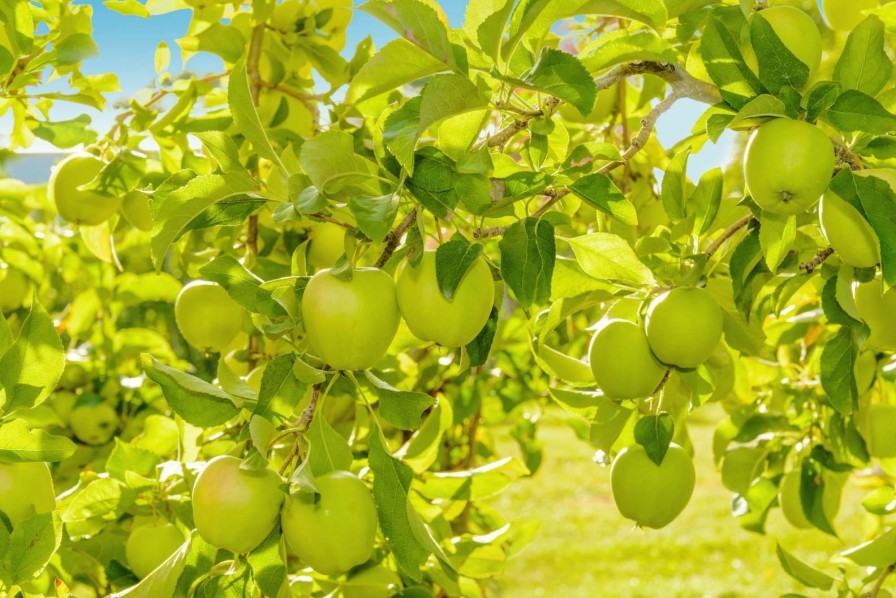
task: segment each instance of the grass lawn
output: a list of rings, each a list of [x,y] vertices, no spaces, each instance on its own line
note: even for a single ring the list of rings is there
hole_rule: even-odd
[[[777,508],[769,518],[766,537],[742,530],[730,514],[731,493],[722,486],[712,461],[712,434],[720,413],[704,415],[701,409],[701,419],[691,420],[691,433],[696,452],[697,483],[695,493],[687,509],[675,522],[661,530],[639,530],[619,515],[611,497],[608,469],[593,464],[591,448],[575,437],[561,410],[552,410],[540,421],[538,437],[545,447],[545,461],[537,476],[514,484],[494,501],[497,509],[509,519],[539,519],[541,529],[532,545],[508,563],[504,581],[504,595],[510,597],[546,596],[579,597],[772,597],[794,590],[809,596],[819,595],[793,581],[779,566],[775,553],[775,540],[801,559],[818,566],[825,564],[829,555],[849,545],[819,532],[797,530],[787,525]],[[859,539],[862,530],[861,491],[850,487],[836,526],[847,539]],[[514,454],[513,440],[502,433],[501,454]],[[826,565],[827,573],[836,573],[834,566]]]

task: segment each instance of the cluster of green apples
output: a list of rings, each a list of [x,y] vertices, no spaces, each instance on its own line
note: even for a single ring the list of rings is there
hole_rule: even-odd
[[[384,356],[396,334],[402,318],[416,338],[453,348],[461,347],[471,342],[486,324],[494,302],[495,292],[491,270],[483,258],[478,257],[464,274],[451,299],[446,299],[438,286],[435,251],[425,251],[416,265],[406,262],[399,268],[396,280],[382,269],[365,267],[353,269],[349,278],[337,274],[330,268],[321,269],[310,279],[304,291],[301,308],[307,338],[315,355],[332,368],[338,370],[357,370],[371,368]]]
[[[315,571],[328,576],[340,576],[367,562],[373,554],[377,529],[377,517],[373,497],[365,483],[349,471],[335,471],[316,477],[314,491],[303,489],[287,495],[285,481],[271,469],[246,469],[237,457],[222,455],[212,459],[197,477],[192,492],[193,517],[197,531],[205,541],[219,548],[243,555],[257,548],[279,523],[290,551]]]
[[[662,293],[649,304],[643,326],[629,320],[609,318],[599,324],[592,340],[589,351],[590,365],[597,385],[604,395],[615,400],[631,400],[649,397],[657,391],[671,368],[686,370],[697,368],[709,358],[721,341],[723,320],[720,307],[708,291],[695,287],[677,287]],[[621,514],[642,526],[660,529],[669,524],[682,512],[689,502],[695,485],[695,469],[691,458],[683,448],[672,443],[660,464],[655,463],[641,445],[632,445],[619,452],[611,467],[611,484],[614,500]]]

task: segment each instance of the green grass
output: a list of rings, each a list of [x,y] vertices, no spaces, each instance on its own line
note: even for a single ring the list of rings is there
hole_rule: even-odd
[[[545,447],[545,461],[537,476],[518,482],[495,499],[494,505],[508,520],[535,519],[541,523],[537,537],[527,549],[508,562],[503,582],[504,596],[623,597],[737,597],[776,596],[791,591],[817,596],[791,579],[780,567],[775,554],[775,539],[799,558],[833,573],[837,570],[826,562],[831,554],[850,545],[816,531],[801,531],[789,526],[776,508],[769,518],[766,536],[744,531],[730,514],[731,493],[722,486],[712,460],[712,434],[719,414],[691,422],[691,433],[696,452],[697,483],[694,495],[684,514],[663,530],[639,530],[618,514],[612,499],[609,484],[609,470],[592,463],[593,449],[575,437],[562,411],[551,411],[540,421],[538,437]],[[836,526],[849,540],[857,541],[862,530],[861,490],[849,490]],[[514,454],[513,440],[497,429],[502,454]]]

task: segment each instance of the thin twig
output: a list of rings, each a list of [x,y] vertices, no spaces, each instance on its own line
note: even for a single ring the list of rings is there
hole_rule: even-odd
[[[641,128],[633,139],[619,160],[608,163],[600,168],[597,172],[602,174],[606,174],[619,167],[628,164],[631,159],[645,146],[660,116],[672,107],[671,106],[684,96],[677,91],[673,90],[669,95],[655,105],[641,120]]]
[[[802,263],[798,267],[807,274],[812,274],[817,267],[821,265],[824,261],[834,253],[834,248],[830,246],[817,252],[813,259]]]
[[[736,221],[721,233],[708,247],[705,253],[708,257],[710,257],[719,250],[722,245],[739,230],[747,225],[754,220],[754,217],[750,214]]]
[[[417,212],[417,207],[414,207],[399,224],[398,226],[387,234],[385,241],[386,243],[380,255],[375,264],[376,267],[381,268],[389,259],[398,247],[405,232],[416,222]]]
[[[893,573],[896,568],[896,563],[891,564],[885,568],[875,584],[871,591],[868,595],[869,598],[877,598],[885,582],[889,575]]]
[[[259,102],[260,82],[259,66],[264,38],[265,28],[263,23],[255,26],[252,31],[247,57],[246,65],[252,103],[257,106]],[[248,217],[246,246],[249,253],[253,256],[258,256],[258,214],[253,214]],[[248,338],[248,352],[249,356],[247,363],[250,370],[255,368],[257,361],[253,356],[258,353],[259,343],[258,335],[250,334]]]

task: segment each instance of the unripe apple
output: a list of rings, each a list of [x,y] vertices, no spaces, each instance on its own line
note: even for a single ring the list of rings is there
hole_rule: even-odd
[[[646,336],[642,328],[636,324],[625,320],[611,319],[600,324],[592,339],[589,351],[590,365],[597,385],[607,397],[614,399],[632,399],[646,397],[653,393],[662,380],[667,370],[656,358],[651,350]]]
[[[328,222],[315,223],[310,229],[307,258],[310,265],[316,270],[332,267],[345,251],[345,229],[339,225]]]
[[[373,552],[377,526],[377,516],[374,501],[369,489],[359,478],[347,471],[334,471],[315,478],[315,485],[319,493],[307,492],[296,493],[286,500],[281,516],[283,534],[291,550],[317,572],[327,575],[339,575],[369,560]]]
[[[20,308],[29,296],[32,284],[29,278],[18,269],[8,268],[4,268],[0,270],[0,312],[8,312]]]
[[[822,10],[825,21],[832,29],[842,31],[852,31],[866,16],[863,11],[873,9],[879,6],[878,0],[822,0]]]
[[[23,463],[0,463],[0,509],[9,519],[14,527],[34,514],[51,512],[56,508],[55,495],[52,478],[47,464],[42,462],[27,462]]]
[[[331,274],[329,269],[322,270],[313,276],[304,290],[301,309],[307,337],[316,355],[336,370],[355,370],[371,368],[384,356],[397,331],[400,320],[394,281],[386,272],[377,268],[358,268],[353,271],[351,280],[345,281]]]
[[[819,206],[819,219],[822,231],[827,241],[843,262],[854,267],[865,268],[873,266],[880,262],[879,240],[870,224],[856,208],[829,189],[824,195]]]
[[[753,199],[762,209],[775,214],[787,215],[805,212],[817,203],[829,184],[835,163],[834,149],[830,140],[820,128],[804,121],[780,118],[765,123],[756,129],[749,140],[745,153],[744,173],[747,189]]]
[[[82,191],[77,188],[93,180],[106,164],[94,155],[83,153],[70,154],[53,168],[48,184],[48,196],[55,204],[60,215],[66,220],[74,224],[92,226],[100,224],[105,221],[117,211],[122,202],[122,198],[105,196],[93,191]]]
[[[884,289],[880,275],[873,280],[868,282],[856,284],[854,288],[854,296],[856,308],[860,317],[868,326],[870,330],[870,336],[865,340],[864,347],[874,350],[888,352],[896,351],[896,305],[896,289],[890,288]]]
[[[397,298],[400,312],[413,334],[422,340],[435,342],[447,347],[461,347],[471,342],[486,324],[494,302],[494,284],[490,269],[483,258],[477,258],[463,276],[451,300],[446,299],[439,288],[436,273],[436,253],[427,250],[416,267],[407,262],[400,269],[397,280]]]
[[[157,522],[136,527],[131,533],[126,543],[125,550],[127,561],[131,571],[142,580],[172,555],[185,541],[184,534],[174,525],[168,522]]]
[[[95,404],[84,404],[74,407],[69,416],[69,425],[74,435],[82,442],[92,445],[104,445],[114,436],[119,424],[119,416],[113,407],[106,403],[97,403]]]
[[[822,53],[822,42],[820,32],[811,17],[799,8],[783,5],[768,8],[754,14],[753,19],[760,18],[766,20],[786,48],[799,60],[809,68],[809,80],[811,80],[820,65]]]
[[[884,404],[872,404],[869,408],[866,423],[868,436],[867,440],[869,454],[873,457],[880,458],[896,458],[896,405]]]
[[[397,595],[403,586],[401,580],[396,572],[382,565],[377,565],[363,569],[351,576],[340,586],[343,598],[390,598]]]
[[[193,516],[197,531],[205,541],[217,547],[239,554],[248,553],[262,543],[274,528],[285,496],[280,487],[283,479],[270,469],[255,470],[241,469],[241,460],[231,456],[221,455],[211,460],[197,478],[194,484],[192,498]]]
[[[211,281],[195,280],[184,286],[181,290],[175,302],[175,317],[178,327],[186,341],[195,348],[209,352],[218,352],[227,347],[241,330],[245,310],[219,285]]]
[[[130,224],[142,231],[151,231],[153,227],[152,217],[149,206],[149,198],[146,194],[135,190],[125,194],[121,207],[121,213]]]
[[[813,527],[806,515],[803,507],[800,494],[801,480],[801,472],[797,470],[791,470],[784,475],[779,487],[779,501],[781,505],[782,513],[787,521],[796,528],[805,529]],[[841,499],[841,487],[837,482],[834,476],[828,475],[822,475],[825,482],[822,498],[823,510],[828,521],[832,523],[839,511]]]
[[[661,465],[657,466],[650,458],[642,446],[632,445],[620,451],[611,466],[611,485],[614,500],[621,514],[641,526],[659,529],[669,524],[682,512],[689,502],[695,486],[695,469],[691,458],[683,448],[673,443],[669,447]]]
[[[685,369],[696,368],[709,358],[721,340],[723,320],[721,309],[711,294],[704,289],[693,287],[679,287],[667,291],[653,300],[648,309],[645,324],[647,338],[653,352],[661,362]]]

